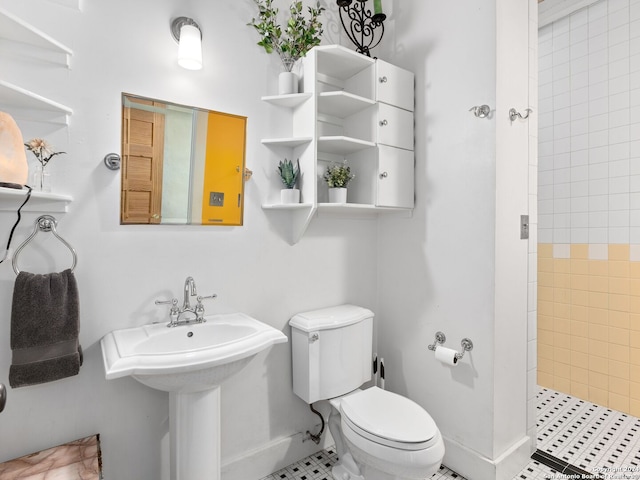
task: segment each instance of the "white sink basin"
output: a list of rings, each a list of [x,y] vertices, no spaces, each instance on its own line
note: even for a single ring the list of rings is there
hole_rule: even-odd
[[[205,316],[206,322],[169,328],[165,323],[146,325],[134,328],[116,330],[106,335],[101,342],[107,380],[129,376],[154,389],[173,392],[196,392],[210,389],[240,370],[259,352],[275,344],[287,342],[287,337],[278,330],[242,313]]]

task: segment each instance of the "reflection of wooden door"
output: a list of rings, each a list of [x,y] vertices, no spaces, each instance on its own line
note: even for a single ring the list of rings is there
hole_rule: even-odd
[[[130,107],[123,107],[123,158],[121,204],[121,224],[132,223],[136,224],[147,223],[161,223],[162,173],[164,142],[164,114]],[[164,106],[160,103],[147,100],[130,98],[132,102],[153,106]]]
[[[206,159],[204,179],[202,216],[202,224],[237,225],[242,225],[243,217],[243,207],[246,123],[246,117],[216,112],[209,112],[208,119]]]

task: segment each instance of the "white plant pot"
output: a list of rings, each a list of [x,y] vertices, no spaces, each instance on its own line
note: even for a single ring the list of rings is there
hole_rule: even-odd
[[[347,203],[347,188],[329,188],[329,203]]]
[[[281,189],[281,204],[295,204],[300,202],[300,189]]]
[[[279,73],[279,86],[278,93],[281,95],[291,94],[298,93],[298,75],[295,73],[287,71]]]

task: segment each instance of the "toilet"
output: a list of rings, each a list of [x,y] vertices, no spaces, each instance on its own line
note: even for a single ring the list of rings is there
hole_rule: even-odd
[[[341,305],[297,314],[290,321],[292,340],[293,386],[294,393],[310,405],[318,401],[329,401],[331,408],[328,424],[338,452],[338,461],[331,471],[335,480],[424,480],[438,470],[444,455],[443,439],[433,419],[421,406],[405,397],[376,387],[360,388],[372,378],[373,311],[354,305]]]

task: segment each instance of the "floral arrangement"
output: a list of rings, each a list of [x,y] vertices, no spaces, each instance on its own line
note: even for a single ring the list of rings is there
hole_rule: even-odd
[[[277,23],[278,9],[273,6],[273,0],[254,0],[259,10],[257,21],[255,17],[246,25],[254,27],[262,38],[257,44],[265,49],[269,54],[275,51],[280,57],[286,71],[291,71],[294,63],[312,48],[320,44],[323,28],[319,18],[325,8],[320,6],[319,0],[314,8],[308,6],[309,19],[306,19],[303,13],[302,1],[293,1],[289,8],[290,16],[284,29]]]
[[[327,167],[323,177],[327,183],[329,188],[346,188],[348,183],[356,176],[351,173],[350,169],[345,160],[340,164],[333,164]]]
[[[36,157],[42,166],[44,168],[54,156],[67,153],[65,152],[54,152],[52,147],[45,139],[35,138],[30,140],[24,144],[27,148],[27,150],[31,151]]]
[[[281,180],[283,184],[286,189],[293,189],[298,179],[300,169],[299,164],[299,159],[298,159],[295,167],[290,160],[285,159],[284,161],[280,161],[278,167],[278,171],[280,175]]]

